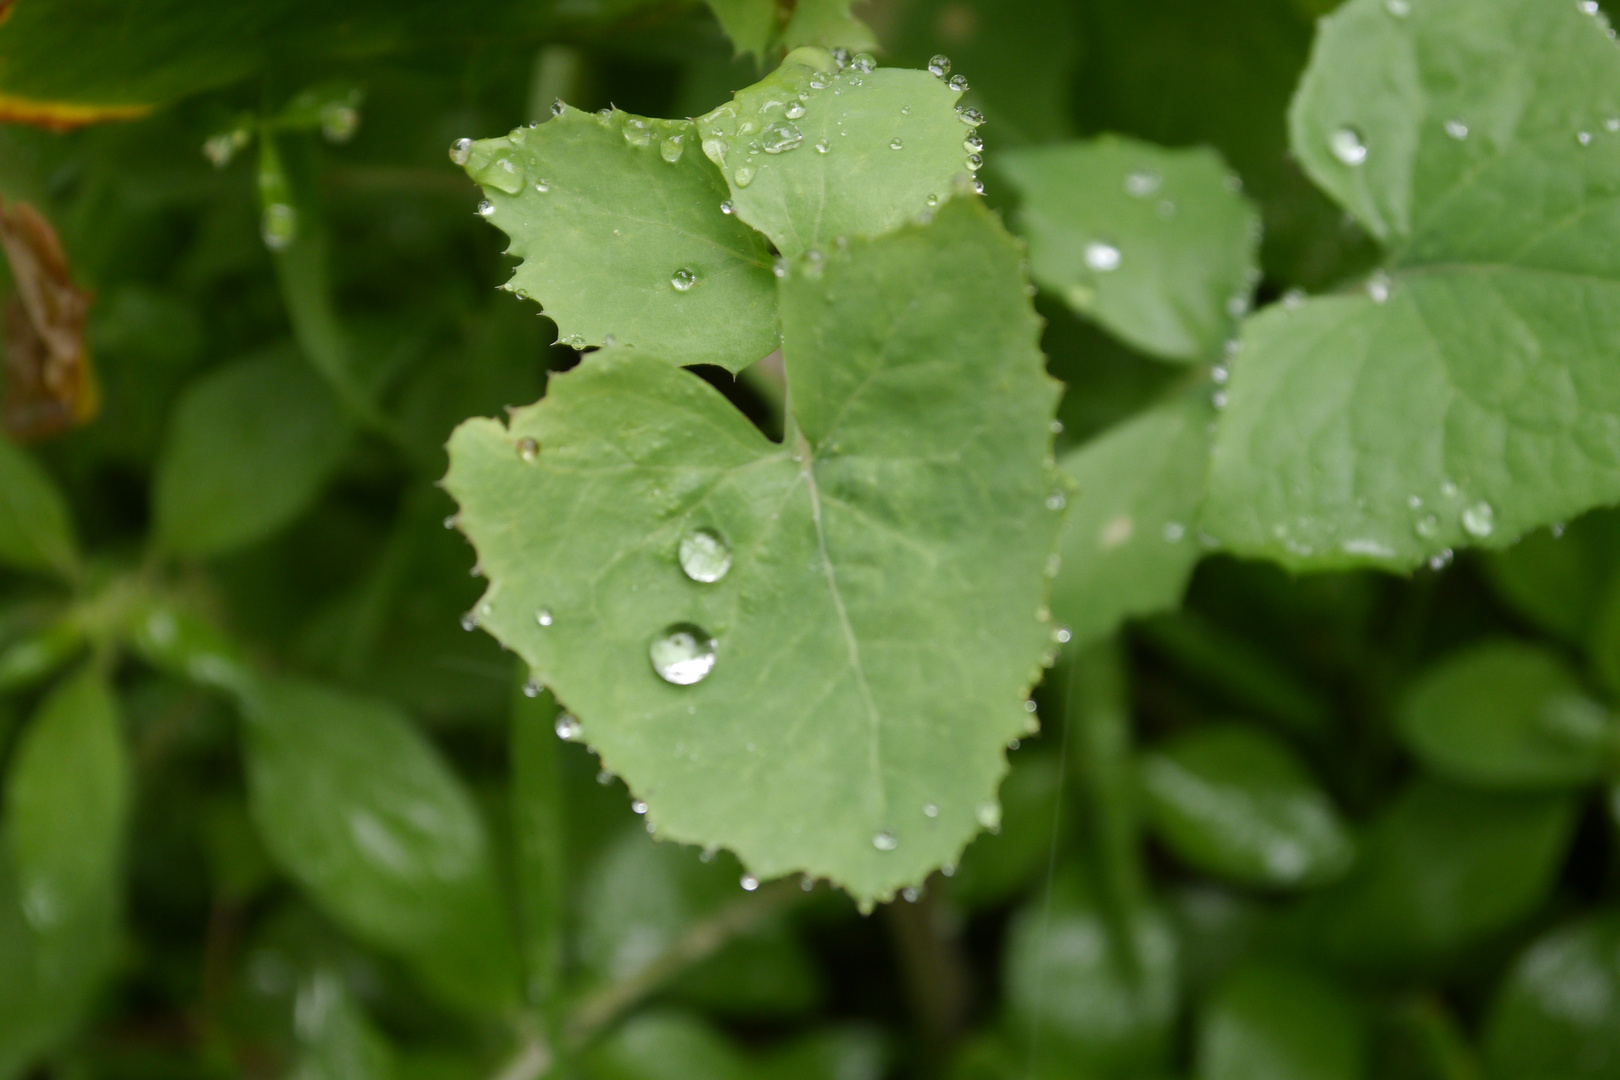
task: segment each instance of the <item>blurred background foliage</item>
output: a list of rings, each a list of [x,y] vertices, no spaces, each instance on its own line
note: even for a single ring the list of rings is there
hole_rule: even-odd
[[[1604,510],[1506,550],[1405,579],[1363,573],[1293,578],[1266,564],[1204,559],[1181,612],[1147,618],[1061,664],[1038,693],[1045,731],[1012,752],[1000,824],[924,888],[864,919],[845,898],[784,881],[745,892],[731,858],[650,841],[624,791],[580,745],[551,738],[556,707],[519,692],[523,675],[490,639],[457,624],[481,590],[437,482],[453,425],[538,398],[547,374],[577,361],[530,306],[497,289],[508,265],[447,145],[546,117],[552,98],[661,116],[697,115],[759,76],[703,6],[638,0],[494,0],[465,4],[279,0],[222,8],[193,1],[19,0],[0,29],[0,114],[34,124],[0,124],[0,198],[33,204],[59,231],[76,282],[95,294],[87,333],[102,409],[84,428],[0,458],[0,530],[52,519],[29,459],[63,492],[82,556],[28,559],[28,543],[0,537],[0,759],[6,771],[0,886],[0,1076],[531,1080],[543,1072],[608,1078],[1151,1077],[1437,1080],[1620,1077],[1620,752],[1611,711],[1620,689],[1620,519]],[[890,63],[916,66],[947,52],[987,116],[988,199],[1012,211],[995,152],[1113,132],[1162,145],[1212,147],[1236,170],[1265,223],[1259,303],[1364,273],[1376,250],[1288,159],[1284,115],[1325,0],[875,0],[855,6]],[[1051,371],[1067,383],[1061,444],[1076,447],[1180,386],[1185,369],[1150,359],[1041,294]],[[352,879],[320,854],[366,842],[366,818],[323,823],[322,810],[397,781],[440,810],[418,839],[447,863],[437,879]],[[263,187],[297,211],[295,241],[261,217]],[[50,133],[37,127],[149,106],[138,118]],[[277,719],[292,716],[327,747],[313,760]],[[237,131],[275,140],[271,172]],[[725,389],[756,417],[768,411],[743,382]]]

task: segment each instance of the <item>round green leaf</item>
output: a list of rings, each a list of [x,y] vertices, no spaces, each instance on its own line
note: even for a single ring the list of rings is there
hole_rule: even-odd
[[[1218,992],[1199,1018],[1196,1078],[1200,1080],[1355,1080],[1367,1075],[1363,1027],[1353,1003],[1331,983],[1307,971],[1287,967],[1257,964],[1240,969]]]
[[[1495,1080],[1552,1077],[1562,1080],[1611,1080],[1620,1074],[1620,915],[1610,911],[1569,924],[1539,939],[1516,961],[1497,994],[1485,1027],[1484,1046],[1489,1075]]]
[[[1252,726],[1232,724],[1196,730],[1172,740],[1144,758],[1141,769],[1148,817],[1160,838],[1182,859],[1201,869],[1242,882],[1275,887],[1297,887],[1321,884],[1343,875],[1354,859],[1354,844],[1332,801],[1289,748]]]

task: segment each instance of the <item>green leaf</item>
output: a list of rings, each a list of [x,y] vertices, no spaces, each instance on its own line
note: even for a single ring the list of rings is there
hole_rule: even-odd
[[[1053,881],[1051,898],[1037,898],[1014,915],[1004,955],[1009,1031],[1020,1038],[1035,1032],[1035,1068],[1065,1063],[1067,1076],[1082,1068],[1098,1074],[1148,1075],[1166,1056],[1177,1011],[1178,985],[1177,944],[1171,924],[1157,909],[1141,908],[1111,917],[1079,878],[1067,874]]]
[[[1498,991],[1486,1022],[1483,1041],[1489,1075],[1500,1080],[1534,1077],[1556,1077],[1562,1080],[1610,1080],[1620,1069],[1620,916],[1609,910],[1564,926],[1540,938],[1516,961]]]
[[[1499,640],[1453,654],[1427,672],[1406,695],[1397,714],[1398,729],[1405,745],[1430,768],[1459,782],[1502,788],[1553,788],[1586,786],[1600,779],[1620,743],[1620,729],[1602,706],[1585,694],[1575,673],[1555,654],[1533,645]]]
[[[1609,509],[1585,515],[1568,525],[1533,532],[1506,550],[1486,553],[1478,563],[1501,599],[1543,632],[1573,644],[1583,644],[1596,624],[1601,623],[1615,561],[1614,553],[1620,546],[1620,515]]]
[[[689,843],[730,846],[761,879],[798,871],[834,880],[867,903],[917,881],[956,854],[993,808],[1007,740],[1029,730],[1023,703],[1047,643],[1042,577],[1065,497],[1046,461],[1056,387],[1041,369],[1034,317],[1020,282],[1017,247],[975,200],[950,204],[931,225],[852,245],[793,271],[781,285],[790,421],[786,444],[769,443],[707,383],[637,351],[607,349],[553,380],[547,399],[502,423],[470,420],[452,438],[447,483],[491,586],[476,616],[579,716],[586,739],[645,802],[659,835]],[[712,670],[695,662],[696,685],[671,685],[654,672],[649,649],[679,631],[688,645],[716,639]],[[678,550],[707,529],[731,551],[729,573],[708,584],[683,573]],[[954,316],[971,305],[977,316],[965,325]]]
[[[1258,277],[1259,216],[1218,154],[1206,149],[1170,150],[1117,136],[1092,141],[1007,150],[995,158],[996,170],[1007,177],[1020,201],[1012,224],[1029,241],[1032,277],[1079,313],[1091,317],[1135,347],[1161,357],[1193,361],[1216,357],[1245,310]]]
[[[76,569],[78,554],[65,500],[46,474],[22,449],[0,437],[0,563],[27,570],[51,571],[67,577]]]
[[[348,450],[351,432],[346,421],[320,379],[294,357],[278,351],[232,364],[192,384],[177,407],[154,483],[154,511],[159,542],[168,553],[205,557],[238,548],[268,536],[306,511]]]
[[[1200,1080],[1246,1080],[1260,1076],[1270,1080],[1356,1080],[1367,1075],[1363,1026],[1353,1003],[1331,983],[1305,970],[1258,964],[1241,969],[1221,988],[1199,1019],[1196,1077]]]
[[[778,333],[771,255],[762,237],[720,208],[727,199],[727,185],[699,149],[697,128],[691,121],[647,119],[616,111],[604,115],[567,108],[542,125],[471,144],[465,166],[486,192],[490,220],[512,237],[508,253],[523,260],[505,287],[543,304],[564,343],[580,347],[608,342],[643,348],[678,364],[713,363],[736,372],[775,349]]]
[[[851,14],[850,9],[854,0],[797,0],[793,7],[793,13],[782,35],[781,44],[789,49],[807,46],[829,49],[840,47],[850,50],[867,50],[876,48],[877,40],[865,23]]]
[[[292,1075],[299,1080],[392,1080],[398,1071],[394,1048],[370,1021],[336,972],[324,968],[315,972],[299,986],[295,1006],[301,1053]]]
[[[1001,807],[997,831],[980,834],[963,852],[960,863],[945,889],[952,902],[971,912],[1001,906],[1043,877],[1048,865],[1058,814],[1058,798],[1065,764],[1055,754],[1028,746],[1012,758],[1012,766],[998,792]]]
[[[1550,7],[1541,0],[1439,0],[1390,10],[1383,0],[1353,0],[1327,18],[1291,115],[1293,149],[1311,175],[1390,248],[1389,268],[1365,290],[1271,309],[1246,325],[1217,439],[1206,523],[1232,548],[1304,569],[1366,564],[1404,570],[1460,545],[1505,546],[1524,532],[1620,498],[1620,396],[1608,372],[1614,341],[1620,337],[1620,262],[1609,240],[1620,200],[1620,143],[1603,123],[1620,112],[1620,61],[1602,23],[1573,4]]]
[[[1472,791],[1425,779],[1412,783],[1382,812],[1363,843],[1357,868],[1349,878],[1307,901],[1298,913],[1297,928],[1314,948],[1345,967],[1379,970],[1421,970],[1523,919],[1543,902],[1566,853],[1576,821],[1576,803],[1564,796],[1495,794]]]
[[[433,988],[454,1004],[480,1011],[514,1003],[519,980],[505,914],[497,893],[484,825],[466,790],[434,749],[391,705],[291,679],[268,681],[248,700],[245,753],[252,812],[272,857],[337,921],[359,937],[407,958]]]
[[[1196,729],[1172,739],[1144,758],[1142,772],[1148,816],[1163,843],[1192,866],[1247,884],[1286,888],[1316,886],[1344,875],[1355,857],[1354,842],[1332,801],[1289,748],[1251,725],[1231,724]]]
[[[1108,635],[1125,619],[1175,607],[1202,553],[1195,529],[1204,496],[1213,412],[1206,393],[1198,391],[1167,401],[1106,432],[1061,458],[1060,465],[1080,491],[1063,529],[1061,569],[1053,584],[1052,610],[1079,644]]]
[[[774,40],[778,26],[778,8],[775,0],[705,0],[738,53],[747,53],[762,59]]]
[[[38,632],[0,650],[0,694],[11,693],[44,681],[73,659],[84,644],[84,630],[75,618],[69,617],[57,620]]]
[[[42,933],[78,925],[99,910],[114,908],[130,800],[130,766],[115,704],[101,672],[88,666],[56,687],[22,736],[8,772],[4,796],[5,819],[20,900],[29,924]]]
[[[864,61],[843,69],[822,49],[806,48],[794,50],[772,74],[697,121],[704,153],[725,174],[737,218],[762,231],[789,260],[811,251],[826,253],[838,238],[873,237],[897,228],[950,196],[958,178],[970,173],[964,141],[973,129],[953,111],[959,93],[926,72],[894,68],[872,69]]]
[[[744,1056],[726,1038],[696,1016],[672,1011],[644,1013],[621,1026],[589,1053],[590,1074],[603,1080],[747,1080],[752,1073]]]

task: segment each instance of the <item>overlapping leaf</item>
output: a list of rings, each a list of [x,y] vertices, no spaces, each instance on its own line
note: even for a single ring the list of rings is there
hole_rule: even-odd
[[[26,453],[7,440],[0,438],[0,563],[31,570],[50,570],[62,573],[71,572],[76,565],[78,554],[65,501],[48,476]]]
[[[1462,544],[1504,545],[1529,529],[1620,498],[1620,393],[1611,374],[1620,317],[1620,58],[1595,7],[1528,0],[1444,0],[1407,4],[1354,0],[1326,20],[1291,116],[1293,148],[1311,175],[1390,248],[1389,266],[1365,290],[1272,309],[1247,325],[1217,440],[1207,523],[1231,547],[1303,568],[1365,563],[1405,569]]]
[[[955,856],[983,819],[992,821],[1005,741],[1029,728],[1023,700],[1049,636],[1042,576],[1065,498],[1047,459],[1055,385],[1043,374],[1016,246],[972,199],[953,201],[934,222],[799,263],[780,286],[790,411],[786,444],[772,444],[704,382],[640,351],[604,350],[553,383],[548,399],[502,423],[471,420],[453,436],[448,484],[491,586],[476,615],[579,715],[585,736],[649,807],[648,820],[665,838],[733,848],[760,878],[799,871],[836,880],[865,902],[888,894]],[[679,550],[702,529],[729,551],[729,570],[694,564],[684,573]],[[695,666],[677,672],[655,644],[685,645]],[[977,316],[964,325],[953,315],[970,304]],[[713,636],[712,671],[703,665],[708,637]]]

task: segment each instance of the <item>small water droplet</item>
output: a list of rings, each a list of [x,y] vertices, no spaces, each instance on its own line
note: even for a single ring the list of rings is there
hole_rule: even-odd
[[[884,830],[875,834],[872,839],[872,844],[877,850],[886,852],[895,850],[898,846],[898,840],[890,830]]]
[[[1610,133],[1620,133],[1620,117],[1608,117],[1603,122],[1604,130]]]
[[[479,622],[477,615],[473,612],[468,612],[463,615],[460,620],[461,627],[464,631],[471,632],[478,628]]]
[[[780,122],[768,126],[762,134],[761,147],[765,153],[774,155],[795,149],[802,143],[804,137],[800,129],[794,123]]]
[[[1124,183],[1125,191],[1130,195],[1137,198],[1147,198],[1157,193],[1162,184],[1162,177],[1156,172],[1149,170],[1138,170],[1130,172],[1125,178]]]
[[[519,440],[517,444],[517,449],[520,459],[526,462],[531,462],[537,459],[540,447],[538,441],[532,438],[526,437]]]
[[[1600,7],[1598,0],[1579,0],[1577,6],[1579,11],[1584,14],[1590,16],[1595,16],[1599,13]]]
[[[998,830],[1001,822],[1001,810],[999,804],[993,801],[986,801],[976,806],[975,817],[980,826],[987,829]]]
[[[688,268],[683,267],[676,270],[671,276],[670,284],[676,291],[683,292],[689,291],[697,282],[698,278],[695,272]]]
[[[743,874],[740,879],[740,885],[743,890],[747,892],[752,892],[758,889],[760,882],[755,876],[748,874]]]
[[[699,528],[685,535],[680,542],[678,553],[681,568],[691,580],[703,583],[714,583],[725,577],[731,567],[732,557],[730,545],[717,531],[707,528]]]
[[[1165,525],[1163,531],[1163,536],[1166,542],[1173,543],[1178,543],[1186,536],[1186,530],[1183,524],[1176,522],[1170,522]]]
[[[744,166],[737,169],[733,174],[733,180],[737,187],[741,188],[745,188],[751,184],[754,178],[754,170],[750,167]]]
[[[922,811],[925,817],[930,818],[937,818],[939,814],[939,807],[934,802],[929,802],[923,806]]]
[[[788,266],[786,261],[778,256],[773,262],[773,273],[776,278],[785,278],[788,274]],[[794,460],[799,460],[796,456]]]
[[[898,137],[894,137],[888,144],[890,149],[895,150],[901,150],[903,147],[903,140]]]
[[[951,68],[951,63],[948,57],[942,54],[936,54],[928,60],[927,69],[930,74],[942,79],[949,75]]]
[[[703,629],[691,623],[677,623],[666,628],[649,646],[649,655],[655,672],[667,682],[677,685],[690,685],[700,682],[710,674],[716,662],[717,641]]]
[[[1345,126],[1337,129],[1330,134],[1328,141],[1330,151],[1335,158],[1347,166],[1358,167],[1364,163],[1368,155],[1368,149],[1359,131],[1352,126]]]
[[[961,73],[950,77],[947,84],[951,90],[960,93],[966,93],[970,88],[968,80]]]
[[[649,145],[651,140],[651,132],[648,124],[641,119],[632,117],[627,119],[623,128],[623,136],[627,142],[636,147],[645,147]]]
[[[815,148],[818,153],[825,154],[829,152],[831,144],[829,138],[823,137],[814,144]]]
[[[1582,130],[1578,132],[1576,137],[1579,144],[1583,146],[1589,145],[1592,139],[1591,132]]]
[[[1037,712],[1038,706],[1036,701],[1032,698],[1024,700],[1024,709],[1026,713],[1033,714]]]
[[[477,214],[482,217],[490,217],[496,212],[496,208],[494,204],[488,200],[483,200],[478,205],[476,209]]]
[[[524,685],[522,689],[524,696],[530,698],[537,698],[543,689],[543,685],[537,679],[530,679]]]
[[[534,186],[535,193],[543,194],[548,193],[550,189],[550,185],[548,180],[544,178],[540,178],[536,182]]]
[[[1440,489],[1442,496],[1448,499],[1456,498],[1460,492],[1458,485],[1454,481],[1446,480],[1442,482]]]
[[[1224,365],[1215,365],[1210,372],[1212,382],[1218,385],[1223,385],[1227,383],[1230,377],[1230,370]]]
[[[1427,514],[1415,521],[1413,525],[1414,532],[1420,539],[1435,539],[1440,533],[1440,524],[1438,518],[1433,514]]]
[[[803,117],[807,111],[805,107],[800,101],[793,101],[788,104],[784,111],[784,116],[789,120],[795,120]]]
[[[961,106],[957,106],[956,111],[959,118],[963,123],[976,128],[986,121],[983,113],[974,108]]]
[[[813,89],[819,90],[826,89],[830,84],[832,80],[832,75],[824,71],[819,71],[812,74],[809,79],[809,86]]]
[[[1387,272],[1380,270],[1372,275],[1367,282],[1366,291],[1375,304],[1383,304],[1389,300],[1391,293],[1392,281]]]
[[[677,163],[684,154],[685,145],[683,136],[675,135],[663,140],[660,145],[660,155],[663,160],[671,164]]]
[[[608,786],[612,784],[615,778],[611,772],[603,767],[596,776],[596,780],[599,785]]]
[[[1454,553],[1452,549],[1448,548],[1430,558],[1428,564],[1431,570],[1439,571],[1451,563],[1454,558]]]
[[[266,247],[272,251],[279,252],[287,249],[296,238],[298,230],[298,219],[296,209],[289,204],[277,202],[264,207],[261,219],[261,237]]]
[[[1052,491],[1045,500],[1045,504],[1048,509],[1054,511],[1062,511],[1066,506],[1066,494],[1060,489]]]
[[[646,802],[639,800],[633,800],[630,805],[633,812],[638,815],[643,815],[647,812],[648,806]]]
[[[975,172],[983,166],[983,160],[982,155],[976,154],[970,154],[966,160],[966,165],[970,172]]]
[[[1410,5],[1409,0],[1385,0],[1385,9],[1391,15],[1397,18],[1404,18],[1410,14]]]
[[[451,161],[458,166],[465,166],[470,158],[473,141],[469,138],[460,138],[453,142],[449,150],[449,156]]]
[[[539,626],[544,627],[548,627],[552,626],[554,622],[554,618],[553,614],[549,608],[540,608],[536,614],[536,621]]]
[[[1122,260],[1122,254],[1119,248],[1113,244],[1105,241],[1094,241],[1086,245],[1083,255],[1086,265],[1093,271],[1104,273],[1118,270]]]
[[[964,150],[970,153],[980,153],[984,148],[984,143],[982,137],[975,132],[972,132],[964,139],[963,144]]]
[[[1459,141],[1465,140],[1469,134],[1469,127],[1461,118],[1453,118],[1445,121],[1443,126],[1447,135],[1453,139]]]
[[[1464,528],[1471,536],[1482,539],[1491,535],[1494,530],[1494,508],[1487,502],[1482,501],[1465,508],[1462,514],[1462,523]]]
[[[731,215],[734,211],[734,204],[729,200],[724,200],[720,205],[721,212],[726,215]]]
[[[443,519],[443,527],[447,530],[454,529],[458,523],[458,519],[457,515],[452,514]]]
[[[1228,405],[1228,394],[1224,391],[1216,391],[1211,397],[1211,403],[1216,410],[1222,410]]]
[[[1053,630],[1051,636],[1053,641],[1059,644],[1066,644],[1072,640],[1072,632],[1069,627],[1060,625]]]

